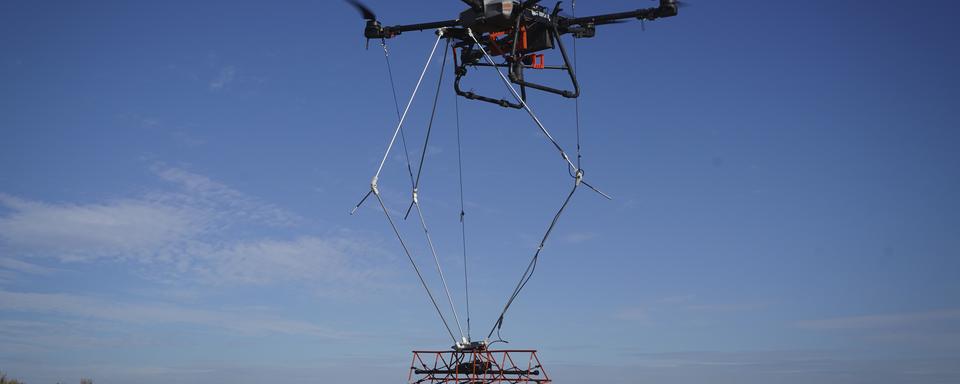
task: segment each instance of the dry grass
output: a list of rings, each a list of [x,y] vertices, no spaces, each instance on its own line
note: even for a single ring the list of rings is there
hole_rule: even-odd
[[[26,384],[21,381],[16,379],[8,378],[6,374],[0,371],[0,384]],[[80,384],[93,384],[93,380],[88,378],[83,378],[80,380]]]
[[[1,372],[0,373],[0,384],[24,384],[21,381],[7,377],[5,373]]]

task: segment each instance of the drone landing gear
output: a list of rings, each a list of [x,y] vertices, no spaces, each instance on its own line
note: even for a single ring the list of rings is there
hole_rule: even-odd
[[[529,31],[520,25],[519,17],[517,25],[505,39],[497,40],[498,37],[507,33],[492,33],[481,43],[466,42],[454,46],[454,54],[456,77],[453,85],[457,95],[473,100],[479,100],[499,105],[506,108],[523,109],[523,103],[479,95],[471,91],[463,91],[459,82],[467,73],[467,66],[484,67],[507,68],[510,82],[520,86],[521,99],[525,102],[528,87],[534,89],[563,96],[567,98],[579,98],[580,90],[575,71],[569,59],[560,34],[555,25],[538,27],[539,31]],[[527,81],[524,76],[525,69],[564,70],[569,74],[573,90],[565,90]],[[564,62],[562,66],[546,66],[542,55],[534,52],[553,48],[554,41],[559,48]],[[505,63],[482,63],[484,44],[495,54],[501,54],[505,59]],[[509,44],[511,48],[509,53],[502,52],[501,45]],[[456,51],[457,46],[461,48],[459,60]]]
[[[414,351],[408,380],[408,384],[427,384],[466,383],[475,384],[552,383],[540,362],[535,350],[490,350],[482,348],[476,349],[441,351]]]

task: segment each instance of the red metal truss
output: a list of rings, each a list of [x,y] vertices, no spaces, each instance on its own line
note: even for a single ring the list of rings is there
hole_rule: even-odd
[[[468,350],[431,351],[413,351],[413,360],[407,382],[413,384],[468,383],[475,384],[551,383],[534,350],[500,350],[470,349]]]

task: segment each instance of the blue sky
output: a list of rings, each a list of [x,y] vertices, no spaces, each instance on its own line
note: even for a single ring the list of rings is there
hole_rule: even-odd
[[[7,2],[0,8],[0,370],[31,383],[72,382],[89,376],[99,383],[401,382],[411,349],[446,348],[450,342],[382,215],[370,203],[352,217],[347,213],[366,190],[397,118],[380,47],[364,50],[362,24],[352,8],[337,2]],[[600,378],[609,383],[954,383],[960,379],[960,151],[958,27],[954,2],[719,2],[698,1],[674,19],[601,28],[596,39],[578,41],[584,162],[588,179],[616,198],[612,202],[579,191],[544,252],[537,273],[508,316],[502,334],[516,348],[536,348],[557,383]],[[487,331],[570,184],[560,160],[524,113],[461,100],[474,338]],[[421,190],[423,207],[463,317],[454,102],[447,72]],[[434,39],[430,33],[411,33],[389,42],[400,98],[408,96]],[[369,2],[387,24],[449,18],[463,8],[461,2]],[[529,102],[565,147],[575,146],[573,102],[537,93]],[[397,151],[388,161],[381,183],[386,203],[400,211],[410,197],[403,156]],[[411,153],[420,151],[437,74],[434,66],[407,122]],[[441,289],[415,220],[401,225],[434,291]],[[578,14],[599,13],[650,5],[639,1],[580,1]],[[464,80],[469,88],[506,96],[493,72],[476,70]]]

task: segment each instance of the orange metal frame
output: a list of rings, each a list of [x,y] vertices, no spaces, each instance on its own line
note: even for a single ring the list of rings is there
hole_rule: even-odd
[[[424,351],[414,351],[408,382],[412,384],[468,383],[475,384],[552,383],[540,362],[535,350],[496,350],[476,349],[478,350]]]

